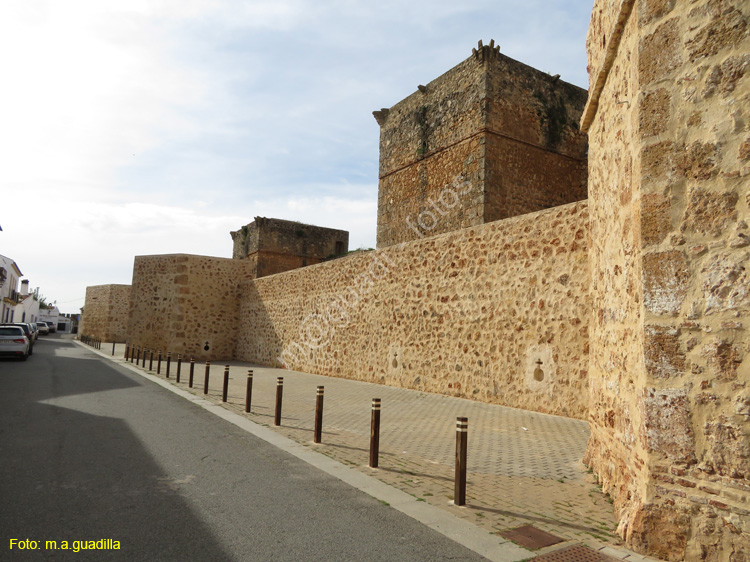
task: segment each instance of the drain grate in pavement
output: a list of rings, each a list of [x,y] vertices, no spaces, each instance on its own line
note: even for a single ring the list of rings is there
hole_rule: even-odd
[[[575,545],[534,558],[530,562],[621,562],[612,557],[603,554],[587,547],[579,545]]]
[[[553,545],[563,541],[562,539],[535,527],[531,525],[526,525],[511,530],[500,532],[500,536],[510,540],[522,546],[533,550]]]

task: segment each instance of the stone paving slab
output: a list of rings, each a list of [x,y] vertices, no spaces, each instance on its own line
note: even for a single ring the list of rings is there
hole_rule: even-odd
[[[212,364],[208,400],[221,404],[224,365],[231,365],[227,408],[338,461],[464,519],[493,534],[529,524],[564,539],[561,547],[577,542],[598,549],[615,547],[620,543],[614,532],[616,525],[611,504],[581,461],[589,434],[588,425],[583,421],[416,391],[236,362]],[[455,422],[458,415],[469,418],[467,506],[459,507],[452,505],[455,445]],[[382,399],[379,469],[368,468],[371,406],[372,398]],[[322,444],[312,443],[316,390],[319,385],[325,388]],[[188,363],[183,363],[179,387],[202,396],[205,363],[195,365],[194,389],[188,389]],[[277,379],[284,377],[282,427],[273,427]],[[248,369],[254,369],[252,413],[243,414]],[[124,345],[116,346],[115,359],[122,360]],[[170,381],[175,384],[176,364],[172,362]],[[618,548],[622,559],[633,553]],[[102,346],[109,356],[111,344]],[[165,377],[165,361],[160,376]]]

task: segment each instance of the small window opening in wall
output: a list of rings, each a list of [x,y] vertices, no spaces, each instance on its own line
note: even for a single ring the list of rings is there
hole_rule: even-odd
[[[342,254],[344,250],[343,249],[343,242],[341,241],[336,241],[335,246],[335,254]]]
[[[543,381],[545,376],[544,372],[541,367],[542,363],[543,362],[539,359],[535,362],[537,366],[534,372],[534,379],[537,381]]]

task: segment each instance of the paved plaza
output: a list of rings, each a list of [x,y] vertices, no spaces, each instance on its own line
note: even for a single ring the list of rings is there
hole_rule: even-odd
[[[231,367],[226,408],[353,468],[495,534],[524,525],[531,525],[565,540],[563,544],[536,551],[542,553],[576,542],[625,560],[646,560],[619,547],[612,505],[581,461],[590,431],[584,421],[410,390],[235,362],[211,364],[208,396],[203,396],[205,363],[195,364],[193,389],[188,388],[189,363],[182,362],[180,384],[176,380],[176,361],[171,362],[169,382],[221,405],[223,375],[226,363]],[[453,506],[456,420],[460,416],[469,418],[466,507]],[[382,400],[379,469],[368,467],[372,398]],[[325,388],[322,444],[312,443],[317,386]],[[274,427],[277,377],[283,377],[282,426]],[[244,413],[248,369],[253,369],[252,413]],[[118,344],[111,359],[123,363],[124,344]],[[110,356],[112,343],[103,345],[101,354]],[[166,360],[162,360],[160,378],[166,379]],[[156,374],[157,363],[154,359],[152,374]]]

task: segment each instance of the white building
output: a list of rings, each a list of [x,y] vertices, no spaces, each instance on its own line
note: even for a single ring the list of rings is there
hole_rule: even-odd
[[[10,258],[0,255],[0,322],[36,322],[41,314],[37,295],[29,293],[29,280],[21,281],[20,292],[18,286],[19,280],[22,274],[17,264]]]
[[[16,319],[16,310],[18,305],[21,300],[21,295],[18,289],[19,278],[23,275],[14,260],[0,255],[0,321],[5,322],[20,322],[20,315]]]

